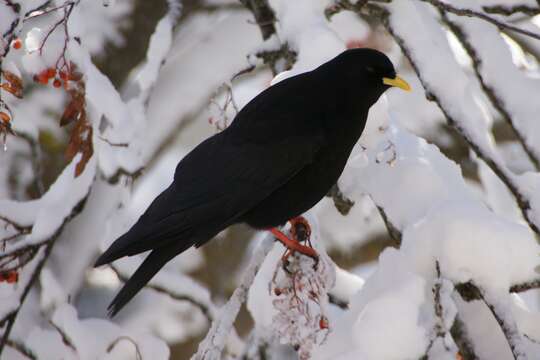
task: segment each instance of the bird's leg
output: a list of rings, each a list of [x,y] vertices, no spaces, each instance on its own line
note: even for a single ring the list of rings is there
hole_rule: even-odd
[[[309,224],[305,218],[301,217],[295,217],[289,221],[291,224],[291,234],[292,239],[288,237],[282,232],[275,228],[271,228],[270,230],[275,237],[286,246],[289,251],[286,252],[283,257],[285,260],[295,251],[312,258],[316,261],[318,261],[318,255],[311,245],[310,240],[311,230]],[[310,246],[303,245],[299,242],[306,241]]]
[[[305,255],[311,257],[316,260],[318,259],[318,255],[313,248],[300,244],[297,240],[293,240],[286,236],[283,232],[276,228],[271,228],[269,231],[273,234],[276,239],[283,243],[283,245],[293,252],[295,251]]]

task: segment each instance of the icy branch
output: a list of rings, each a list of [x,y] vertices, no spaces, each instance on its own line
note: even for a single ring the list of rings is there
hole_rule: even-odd
[[[273,236],[267,235],[258,246],[251,258],[250,263],[244,273],[243,279],[232,295],[228,302],[221,308],[208,333],[205,338],[199,345],[197,353],[192,356],[191,360],[217,360],[221,358],[221,354],[225,345],[228,336],[232,328],[241,306],[245,302],[247,298],[248,291],[260,267],[269,251],[272,249],[274,242]]]

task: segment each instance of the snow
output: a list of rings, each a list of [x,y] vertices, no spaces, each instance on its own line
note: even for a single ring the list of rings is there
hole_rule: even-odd
[[[366,282],[361,291],[356,294],[352,299],[349,311],[341,315],[339,326],[329,335],[328,342],[319,348],[316,353],[315,359],[326,359],[330,358],[347,359],[351,358],[364,359],[411,359],[421,357],[428,345],[427,333],[425,328],[420,324],[420,309],[425,300],[425,280],[410,270],[404,256],[394,249],[386,249],[379,259],[379,264],[377,270]]]
[[[51,237],[71,213],[73,208],[86,197],[88,193],[95,174],[95,161],[90,160],[81,176],[77,178],[73,178],[76,163],[81,159],[78,154],[64,170],[57,180],[44,195],[40,200],[21,202],[9,200],[0,200],[0,216],[9,219],[18,224],[24,226],[28,226],[33,225],[31,234],[27,236],[24,243],[17,243],[18,248],[28,244],[35,244]]]
[[[406,252],[421,273],[429,273],[433,271],[433,259],[437,259],[445,276],[457,283],[472,281],[486,289],[506,293],[511,285],[530,280],[535,276],[534,269],[538,263],[539,247],[531,231],[525,226],[516,224],[496,217],[486,209],[449,203],[405,231],[403,235],[403,251]],[[437,235],[437,242],[432,241]],[[483,254],[480,258],[479,253]]]
[[[540,149],[537,144],[539,143],[540,126],[536,120],[540,105],[536,102],[523,101],[521,92],[530,93],[540,93],[540,80],[532,78],[515,66],[508,45],[502,41],[497,28],[478,19],[462,18],[450,15],[450,20],[458,25],[464,33],[467,40],[474,48],[481,61],[479,68],[483,81],[488,88],[492,89],[499,102],[511,118],[512,123],[521,136],[525,139],[525,143],[534,154],[536,158],[540,158]]]
[[[172,27],[173,25],[169,17],[164,17],[158,24],[155,31],[152,35],[149,46],[147,62],[136,78],[136,79],[140,86],[142,91],[148,90],[155,82],[157,78],[159,69],[164,61],[166,56],[170,49],[172,41]]]
[[[122,44],[134,3],[131,0],[78,2],[68,23],[71,36],[81,37],[81,44],[69,41],[67,58],[75,61],[84,75],[88,119],[92,122],[94,153],[82,175],[74,178],[74,167],[79,155],[63,169],[43,196],[28,192],[38,171],[31,161],[37,155],[34,141],[44,144],[45,134],[62,143],[70,130],[60,129],[57,119],[64,109],[65,93],[50,86],[30,85],[29,77],[51,65],[63,47],[63,31],[57,30],[50,38],[42,57],[37,51],[44,34],[60,14],[38,18],[14,31],[25,43],[20,51],[10,51],[1,69],[20,69],[26,87],[23,101],[1,93],[13,112],[12,127],[26,138],[8,137],[8,150],[0,154],[0,215],[32,231],[7,242],[0,255],[7,255],[30,245],[42,245],[58,232],[51,254],[44,247],[19,271],[19,283],[13,285],[0,281],[0,318],[16,310],[26,285],[46,255],[46,262],[25,301],[10,338],[21,342],[40,358],[93,359],[170,358],[168,345],[209,332],[195,359],[205,352],[210,359],[263,353],[279,359],[456,359],[457,348],[449,331],[458,315],[463,322],[479,359],[507,360],[513,358],[508,342],[532,360],[539,355],[538,291],[516,295],[507,292],[514,285],[537,280],[540,253],[535,234],[524,219],[515,197],[530,205],[526,212],[529,222],[540,224],[540,175],[514,138],[495,142],[491,129],[500,124],[471,67],[471,63],[456,37],[440,25],[437,11],[419,0],[380,4],[390,11],[393,33],[405,41],[413,61],[420,68],[420,80],[396,46],[354,13],[343,10],[328,22],[323,10],[333,2],[326,0],[271,1],[277,20],[277,33],[264,43],[247,10],[200,10],[183,15],[182,24],[173,32],[181,3],[169,0],[170,12],[157,24],[144,63],[133,69],[126,84],[119,91],[94,64],[92,58],[104,54],[105,43]],[[235,102],[240,108],[272,82],[269,70],[253,60],[257,51],[275,50],[285,43],[299,55],[292,69],[273,78],[272,83],[311,69],[352,45],[382,48],[414,89],[411,95],[392,88],[371,110],[365,133],[355,148],[338,187],[355,204],[347,216],[338,214],[331,198],[325,198],[306,215],[313,229],[312,240],[321,257],[319,268],[312,268],[312,260],[301,256],[291,257],[289,267],[301,272],[308,283],[292,280],[279,264],[285,248],[267,235],[252,257],[249,250],[237,270],[218,292],[193,279],[189,273],[220,265],[207,261],[205,252],[193,248],[167,264],[115,320],[103,318],[109,300],[122,282],[111,268],[89,269],[97,254],[133,223],[157,194],[169,185],[176,163],[215,128],[206,121],[217,113],[207,109],[210,98],[221,104],[224,100],[223,83],[231,87]],[[489,88],[492,87],[531,149],[538,153],[536,120],[539,105],[530,97],[538,92],[538,65],[493,27],[476,19],[449,16],[458,22],[483,60],[480,70]],[[347,259],[355,264],[341,269],[327,257],[326,248],[347,255],[366,243],[388,237],[378,207],[401,235],[399,248],[386,248],[376,260]],[[425,101],[422,83],[434,94],[453,124],[477,148],[478,157],[451,154],[458,145],[444,126],[444,115],[434,103]],[[255,324],[248,337],[238,335],[234,324],[242,304],[245,302]],[[454,289],[460,283],[473,282],[482,292],[484,300],[465,303]],[[140,263],[145,254],[117,261],[113,268],[126,279]],[[290,297],[283,289],[294,289],[307,311],[298,311],[287,303]],[[146,172],[136,180],[122,176],[114,183],[111,177],[120,171],[134,172],[144,167]],[[522,28],[539,29],[524,15],[506,18]],[[0,3],[0,29],[12,21],[13,15]],[[1,237],[13,236],[18,229],[1,221]],[[454,2],[463,7],[501,5],[495,0],[474,3]],[[256,62],[256,70],[231,81],[232,75]],[[217,306],[231,285],[239,285],[225,305]],[[75,218],[67,220],[76,206],[84,199],[84,206]],[[538,7],[534,0],[502,3]],[[505,335],[488,307],[505,323]],[[4,350],[8,359],[22,357],[10,349]],[[343,305],[328,304],[328,294]],[[316,285],[320,292],[314,297],[308,291]],[[208,5],[234,4],[228,1],[213,1]],[[23,13],[36,4],[23,2]],[[501,179],[515,187],[512,194]],[[528,41],[531,54],[538,46]]]
[[[148,333],[141,333],[124,329],[108,321],[100,319],[88,319],[82,320],[77,317],[76,311],[71,305],[65,304],[58,307],[50,320],[59,330],[46,330],[39,327],[34,328],[29,334],[26,343],[27,347],[37,354],[46,354],[52,358],[77,359],[93,359],[97,358],[122,359],[135,358],[136,352],[139,352],[142,358],[167,359],[169,355],[169,350],[165,344]],[[71,347],[63,340],[60,332],[68,336],[67,340]]]

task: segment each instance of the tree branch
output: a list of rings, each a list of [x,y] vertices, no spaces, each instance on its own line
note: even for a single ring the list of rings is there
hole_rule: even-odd
[[[453,14],[461,16],[475,17],[481,19],[490,23],[496,26],[501,30],[504,29],[508,30],[540,40],[540,34],[526,30],[504,22],[502,22],[484,13],[471,9],[458,8],[445,2],[442,2],[438,0],[420,0],[420,1],[428,3],[434,6],[440,10],[440,11],[453,13]]]
[[[502,4],[497,5],[483,6],[482,5],[482,9],[487,13],[494,14],[498,14],[507,16],[512,15],[517,13],[521,13],[532,16],[538,15],[540,12],[540,7],[536,7],[530,6],[526,4],[516,4],[512,5]]]
[[[273,236],[267,235],[258,246],[251,258],[251,262],[245,271],[241,284],[237,287],[227,303],[222,307],[218,316],[214,321],[204,340],[199,345],[197,353],[192,356],[191,360],[215,360],[221,358],[221,353],[225,345],[226,340],[232,328],[241,306],[247,299],[249,289],[253,282],[256,275],[266,256],[273,246],[274,242]]]
[[[1,355],[8,339],[18,314],[28,295],[35,282],[39,279],[40,273],[49,257],[56,242],[66,225],[76,216],[81,212],[88,196],[88,193],[72,210],[71,214],[65,218],[62,224],[50,238],[46,239],[47,243],[44,250],[41,247],[42,254],[36,266],[22,292],[19,299],[19,304],[15,310],[5,315],[0,321],[0,327],[6,326],[0,340],[0,355]]]
[[[37,356],[29,349],[22,343],[15,341],[11,339],[7,339],[6,342],[6,346],[7,346],[15,350],[24,356],[31,360],[37,360]]]
[[[459,313],[457,313],[452,326],[450,330],[450,333],[459,350],[459,352],[463,360],[480,360],[476,353],[475,353],[473,344],[468,334],[466,329],[465,324],[461,318]]]
[[[510,110],[507,107],[503,98],[497,91],[497,89],[489,85],[487,80],[481,71],[482,61],[479,54],[469,40],[464,30],[455,22],[450,20],[448,16],[443,12],[441,13],[443,21],[456,36],[463,46],[472,60],[473,68],[482,88],[494,107],[498,110],[502,117],[510,126],[513,130],[519,142],[526,153],[535,166],[537,170],[540,169],[540,159],[536,154],[533,149],[531,149],[526,140],[527,135],[522,132],[516,124],[516,120],[512,118]]]
[[[387,30],[392,36],[415,71],[425,91],[427,99],[435,102],[444,114],[448,124],[458,132],[476,154],[480,158],[488,165],[508,188],[513,195],[520,208],[524,218],[535,233],[540,234],[539,225],[535,222],[537,221],[530,212],[530,203],[526,195],[522,193],[519,186],[513,176],[486,151],[481,145],[476,143],[453,115],[452,108],[447,106],[441,99],[441,95],[436,88],[432,87],[426,76],[412,55],[411,47],[404,38],[398,33],[394,29],[389,20],[389,11],[379,6],[368,3],[366,7],[373,14],[379,17]],[[419,0],[424,2],[433,0]]]
[[[522,337],[513,318],[506,316],[503,309],[484,292],[477,286],[473,283],[469,282],[466,287],[462,286],[456,286],[456,289],[464,301],[470,301],[471,297],[482,300],[490,310],[500,327],[509,345],[511,351],[515,360],[526,360],[527,358],[522,345]]]

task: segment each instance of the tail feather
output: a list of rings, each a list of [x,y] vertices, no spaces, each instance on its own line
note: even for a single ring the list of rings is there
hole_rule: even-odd
[[[111,262],[125,256],[131,256],[153,249],[166,246],[173,242],[186,241],[186,249],[193,245],[189,240],[190,235],[189,226],[182,222],[184,216],[172,216],[164,220],[155,224],[147,225],[140,220],[128,231],[113,242],[110,247],[95,261],[94,268]]]
[[[167,246],[153,250],[124,285],[120,291],[113,300],[108,307],[108,313],[110,317],[114,316],[138,293],[167,262],[177,255],[193,245],[193,242],[186,242],[179,248],[178,244],[171,244]]]

